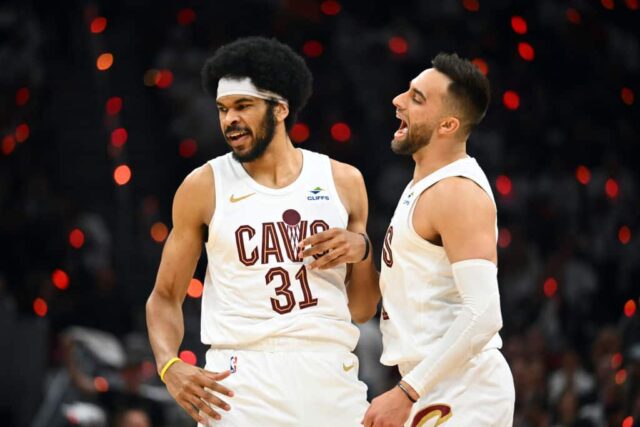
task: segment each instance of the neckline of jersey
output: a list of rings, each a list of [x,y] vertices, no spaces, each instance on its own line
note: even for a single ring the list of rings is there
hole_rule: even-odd
[[[246,184],[258,192],[271,195],[281,195],[290,193],[299,187],[303,181],[307,171],[309,168],[308,164],[310,160],[307,152],[303,149],[297,148],[302,153],[302,166],[299,174],[293,182],[282,188],[273,188],[265,186],[255,181],[245,169],[240,162],[235,161],[235,165],[240,176],[248,182]]]

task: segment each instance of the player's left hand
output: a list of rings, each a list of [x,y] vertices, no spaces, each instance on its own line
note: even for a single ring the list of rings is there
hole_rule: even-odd
[[[331,228],[306,238],[298,244],[298,248],[303,258],[315,255],[322,255],[307,266],[307,269],[327,269],[345,263],[354,263],[361,262],[366,250],[366,243],[363,235],[340,228]]]
[[[398,386],[373,399],[361,423],[366,427],[402,427],[409,417],[412,407],[412,403]]]

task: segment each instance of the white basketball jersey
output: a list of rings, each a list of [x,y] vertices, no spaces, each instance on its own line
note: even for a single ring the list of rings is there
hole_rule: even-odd
[[[474,158],[469,157],[451,163],[427,176],[416,183],[410,182],[402,194],[384,240],[381,267],[380,283],[383,305],[380,325],[383,336],[383,353],[380,361],[386,365],[395,365],[423,360],[431,352],[432,348],[448,329],[461,309],[462,302],[454,282],[451,265],[443,247],[432,244],[418,235],[413,226],[412,217],[416,202],[422,192],[444,178],[459,176],[473,180],[486,192],[495,203],[489,182]],[[501,348],[501,337],[497,334],[488,343],[487,347]]]
[[[301,149],[304,164],[298,178],[286,187],[278,189],[268,188],[254,181],[239,162],[229,153],[210,161],[215,180],[216,205],[206,244],[208,264],[202,301],[201,341],[216,348],[245,348],[258,347],[269,338],[294,338],[352,351],[357,342],[359,331],[350,321],[345,284],[346,266],[342,265],[331,269],[307,271],[306,266],[313,260],[312,256],[301,260],[297,255],[297,243],[307,236],[335,227],[347,228],[348,214],[339,197],[333,179],[330,160],[327,156]]]

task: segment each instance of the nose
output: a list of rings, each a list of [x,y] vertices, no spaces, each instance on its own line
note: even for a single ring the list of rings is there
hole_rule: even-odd
[[[239,121],[239,115],[237,111],[235,109],[231,108],[231,109],[227,110],[222,119],[222,123],[225,128],[231,125],[237,124]]]
[[[392,100],[392,104],[398,109],[404,109],[402,100],[403,96],[406,93],[402,93],[398,95]]]

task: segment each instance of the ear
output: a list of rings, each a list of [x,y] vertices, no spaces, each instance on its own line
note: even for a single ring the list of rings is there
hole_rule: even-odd
[[[289,113],[289,108],[287,104],[279,102],[275,107],[273,111],[277,121],[282,122],[288,117]]]
[[[438,129],[438,133],[443,136],[450,136],[456,133],[460,129],[461,125],[460,121],[458,118],[451,116],[444,118],[440,123],[440,125]]]

